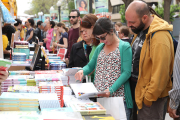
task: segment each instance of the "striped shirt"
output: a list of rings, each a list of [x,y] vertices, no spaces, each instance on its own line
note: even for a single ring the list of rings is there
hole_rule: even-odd
[[[179,43],[177,48],[175,58],[173,72],[173,87],[171,91],[169,91],[170,103],[170,108],[173,109],[177,109],[180,103],[180,43]]]

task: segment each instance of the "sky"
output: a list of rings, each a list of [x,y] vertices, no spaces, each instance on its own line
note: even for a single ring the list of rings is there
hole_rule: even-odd
[[[17,10],[18,8],[17,15],[21,15],[24,14],[24,11],[30,9],[30,4],[27,4],[33,0],[16,0],[17,4]]]

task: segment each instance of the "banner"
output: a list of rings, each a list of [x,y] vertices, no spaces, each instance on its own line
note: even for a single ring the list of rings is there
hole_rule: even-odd
[[[88,14],[89,12],[89,0],[74,0],[75,5],[75,9],[78,9],[80,13],[81,14]]]
[[[58,17],[59,19],[58,14],[58,10],[51,10],[50,13],[50,19],[51,21],[55,21],[59,22]]]
[[[108,12],[108,0],[94,0],[95,6],[95,13],[98,14],[104,12]]]
[[[48,19],[50,21],[51,16],[49,15],[51,14],[44,14],[45,20]]]
[[[69,21],[69,10],[61,10],[61,21]]]

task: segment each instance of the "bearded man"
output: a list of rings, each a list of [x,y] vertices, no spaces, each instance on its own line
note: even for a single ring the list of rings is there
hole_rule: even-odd
[[[174,58],[174,50],[173,41],[171,36],[169,32],[173,30],[173,26],[169,24],[158,16],[152,8],[148,6],[145,2],[141,1],[133,1],[128,7],[125,14],[125,19],[126,17],[128,27],[130,27],[132,31],[136,34],[131,44],[132,46],[132,50],[133,54],[131,79],[130,79],[132,94],[135,100],[138,111],[138,114],[137,116],[138,120],[163,120],[164,118],[165,105],[167,102],[168,91],[171,90],[172,86],[171,77],[173,68]],[[134,113],[137,113],[135,110]]]
[[[79,32],[80,22],[79,24],[80,16],[80,12],[77,10],[75,9],[70,12],[69,20],[70,18],[70,23],[73,25],[71,29],[69,30],[68,35],[68,49],[65,57],[66,59],[66,61],[68,61],[70,57],[70,55],[71,49],[73,44],[76,43],[79,37]]]

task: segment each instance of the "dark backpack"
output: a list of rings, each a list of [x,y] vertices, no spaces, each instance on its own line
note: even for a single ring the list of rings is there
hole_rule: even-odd
[[[170,34],[173,40],[174,50],[174,55],[175,55],[178,44],[178,42],[173,36],[171,32],[169,31]],[[153,37],[156,32],[155,31],[152,35],[152,37]],[[173,83],[173,74],[171,78],[171,79]]]

